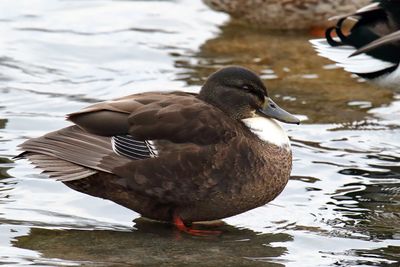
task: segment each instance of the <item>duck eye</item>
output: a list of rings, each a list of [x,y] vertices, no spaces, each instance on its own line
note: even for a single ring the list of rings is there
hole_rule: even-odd
[[[262,101],[263,101],[264,97],[262,93],[259,91],[255,89],[250,85],[242,85],[241,88],[246,91],[247,91],[252,94],[254,95]]]
[[[248,85],[243,85],[242,87],[244,90],[251,91],[251,87]]]

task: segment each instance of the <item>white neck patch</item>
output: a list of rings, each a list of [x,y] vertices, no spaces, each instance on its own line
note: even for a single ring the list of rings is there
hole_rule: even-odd
[[[290,144],[289,139],[287,135],[283,129],[277,121],[273,119],[259,116],[255,116],[255,117],[243,119],[242,121],[249,129],[253,133],[259,137],[262,141],[270,143],[281,147],[285,147],[290,150]]]

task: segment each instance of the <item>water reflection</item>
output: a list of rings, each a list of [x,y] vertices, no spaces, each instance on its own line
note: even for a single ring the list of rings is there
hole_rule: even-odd
[[[5,127],[5,126],[7,122],[7,120],[5,119],[1,119],[0,117],[0,129],[6,128]]]
[[[0,205],[7,202],[10,202],[10,194],[13,187],[15,186],[16,182],[7,178],[11,178],[7,171],[12,167],[7,167],[9,166],[11,162],[9,159],[0,157]],[[1,208],[0,210],[0,217],[1,215]]]
[[[88,262],[95,265],[108,266],[114,264],[118,265],[161,266],[189,266],[193,265],[200,266],[207,266],[212,262],[212,266],[284,266],[284,264],[279,264],[277,258],[287,252],[283,244],[293,240],[290,235],[282,233],[260,234],[247,229],[241,229],[227,225],[218,227],[224,232],[220,237],[199,238],[177,232],[168,224],[156,223],[141,219],[137,219],[134,226],[135,230],[130,232],[116,231],[55,230],[36,228],[32,228],[28,235],[19,237],[13,242],[15,246],[40,252],[44,258],[54,258],[83,263]]]
[[[337,190],[337,193],[331,198],[334,199],[335,210],[341,211],[347,219],[339,223],[345,223],[345,229],[349,227],[372,240],[376,240],[391,239],[400,240],[400,157],[377,154],[368,156],[369,159],[379,159],[379,163],[375,163],[369,164],[370,169],[365,168],[361,169],[344,169],[339,172],[345,175],[360,177],[357,182],[346,184]]]
[[[354,255],[360,259],[358,260],[344,260],[340,261],[340,264],[350,266],[377,266],[398,267],[399,264],[400,247],[396,246],[387,246],[387,247],[376,249],[352,250],[348,252]],[[381,263],[379,265],[375,262],[367,259],[372,257]]]
[[[4,202],[8,201],[10,188],[10,185],[13,185],[14,183],[9,181],[7,178],[11,178],[7,171],[11,168],[11,163],[13,162],[9,160],[10,159],[4,157],[0,157],[0,205]],[[0,119],[0,129],[1,129],[5,128],[7,121],[7,119]],[[0,136],[0,145],[2,144],[1,135]],[[0,154],[3,150],[0,146]]]

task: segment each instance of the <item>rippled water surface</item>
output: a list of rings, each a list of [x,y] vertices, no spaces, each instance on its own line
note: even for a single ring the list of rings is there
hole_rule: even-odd
[[[371,86],[332,66],[330,62],[316,56],[307,41],[311,37],[304,33],[269,32],[243,27],[230,22],[227,16],[210,10],[198,0],[154,1],[1,0],[0,5],[0,158],[0,264],[48,266],[123,266],[127,265],[184,266],[190,264],[212,266],[400,266],[400,93]],[[77,193],[60,183],[47,179],[25,161],[14,162],[12,156],[17,154],[16,146],[24,140],[65,126],[64,115],[96,101],[149,90],[182,90],[197,91],[207,75],[220,67],[233,64],[245,65],[260,73],[277,102],[303,119],[302,126],[285,126],[291,138],[294,152],[294,167],[291,180],[282,194],[270,204],[225,220],[226,225],[220,227],[223,233],[220,237],[202,238],[179,234],[169,225],[145,221],[133,212],[110,202]]]

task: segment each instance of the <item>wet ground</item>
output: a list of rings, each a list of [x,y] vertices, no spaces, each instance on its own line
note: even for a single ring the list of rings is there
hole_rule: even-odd
[[[227,16],[210,10],[198,0],[161,1],[99,1],[2,0],[0,4],[0,189],[0,264],[26,266],[125,266],[129,265],[186,266],[299,266],[400,266],[400,92],[371,86],[316,56],[307,40],[313,38],[304,33],[269,32],[230,22]],[[218,227],[224,232],[220,237],[193,237],[178,233],[169,225],[146,221],[134,212],[107,201],[90,197],[73,191],[62,184],[47,179],[25,161],[14,162],[11,157],[17,154],[16,146],[24,140],[67,125],[63,115],[100,100],[148,90],[182,90],[197,91],[208,74],[223,66],[233,64],[248,66],[261,74],[271,94],[281,106],[302,118],[302,126],[284,126],[289,133],[294,151],[294,167],[291,180],[282,194],[270,204],[225,220],[226,225]]]

